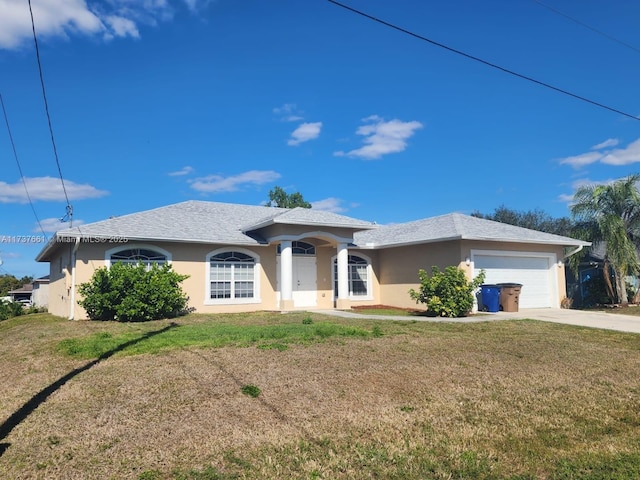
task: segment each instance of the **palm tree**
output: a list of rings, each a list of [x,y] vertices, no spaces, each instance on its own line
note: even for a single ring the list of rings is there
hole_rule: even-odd
[[[640,180],[640,174],[635,174],[606,185],[594,185],[581,187],[576,191],[570,211],[577,222],[578,235],[596,244],[603,243],[607,246],[604,262],[604,275],[611,293],[623,304],[628,303],[625,278],[628,275],[637,275],[640,271],[640,264],[637,251],[640,241],[640,195],[637,184]],[[615,292],[610,280],[609,268],[613,271],[615,278]]]

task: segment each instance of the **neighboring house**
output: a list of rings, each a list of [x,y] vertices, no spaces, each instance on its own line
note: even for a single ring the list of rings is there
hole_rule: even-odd
[[[31,299],[34,306],[36,307],[45,308],[48,306],[49,292],[49,275],[33,280],[32,287],[32,295]]]
[[[171,263],[175,271],[189,276],[182,285],[189,298],[189,306],[201,313],[267,310],[321,309],[381,304],[403,307],[416,307],[407,290],[418,287],[418,269],[454,265],[463,268],[471,278],[484,268],[487,283],[515,282],[524,284],[519,305],[524,308],[558,307],[565,294],[564,258],[590,243],[455,213],[407,223],[384,226],[328,212],[302,208],[288,209],[197,201],[189,201],[114,218],[58,232],[37,256],[37,261],[50,263],[49,311],[56,315],[79,319],[87,316],[77,302],[77,285],[89,280],[97,268],[117,262]]]
[[[29,301],[30,302],[32,301],[33,285],[32,283],[28,283],[17,289],[12,290],[7,293],[11,298],[13,302]]]

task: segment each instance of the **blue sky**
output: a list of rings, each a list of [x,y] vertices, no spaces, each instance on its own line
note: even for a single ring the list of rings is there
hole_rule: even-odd
[[[606,182],[640,171],[640,122],[524,81],[368,20],[324,0],[32,0],[52,124],[61,168],[76,225],[192,199],[251,204],[262,204],[276,184],[291,192],[299,191],[316,207],[383,224],[402,222],[452,212],[491,212],[502,204],[517,210],[541,209],[555,216],[566,216],[573,191],[583,183]],[[640,2],[581,0],[488,0],[481,2],[466,0],[343,0],[348,5],[453,48],[634,115],[640,115],[640,57]],[[0,87],[19,160],[35,210],[47,235],[61,227],[66,205],[47,126],[26,0],[0,0]],[[26,196],[4,122],[0,127],[0,214],[1,273],[38,276],[48,273],[48,265],[33,262],[42,244],[14,242],[13,236],[42,236]],[[556,13],[549,6],[616,39],[608,38]]]

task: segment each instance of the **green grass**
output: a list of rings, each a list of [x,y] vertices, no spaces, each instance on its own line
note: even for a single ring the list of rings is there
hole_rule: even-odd
[[[377,324],[370,330],[364,328],[325,321],[313,323],[293,323],[262,325],[240,325],[214,322],[177,325],[163,332],[136,342],[143,334],[153,332],[144,325],[138,327],[132,326],[132,331],[124,333],[99,332],[89,336],[62,340],[57,346],[58,351],[74,358],[85,359],[97,358],[128,343],[133,343],[121,350],[120,355],[152,354],[162,351],[188,347],[217,348],[230,346],[239,347],[255,346],[262,349],[276,349],[282,351],[287,349],[289,344],[307,345],[334,338],[360,338],[364,339],[382,336],[382,329]]]
[[[272,313],[220,315],[191,315],[174,320],[132,324],[113,322],[71,322],[41,314],[0,322],[0,374],[4,383],[0,396],[0,421],[8,418],[42,390],[79,367],[96,364],[65,381],[0,442],[6,449],[0,459],[0,478],[135,478],[142,480],[265,478],[552,480],[640,479],[640,393],[637,376],[640,365],[640,335],[524,320],[469,323],[332,318],[304,311],[285,315]]]

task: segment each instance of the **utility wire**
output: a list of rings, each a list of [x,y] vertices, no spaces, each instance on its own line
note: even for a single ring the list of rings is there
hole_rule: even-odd
[[[54,155],[66,202],[66,215],[62,219],[68,218],[72,228],[73,214],[73,209],[69,201],[59,160],[49,111],[43,74],[39,51],[31,2],[31,0],[28,0],[34,42],[42,92],[49,129]]]
[[[444,49],[511,75],[528,81],[563,94],[593,105],[599,107],[635,120],[640,120],[640,117],[625,112],[560,88],[506,68],[461,51],[415,33],[391,23],[341,3],[335,0],[326,0],[331,3],[378,23],[406,34],[413,37]]]
[[[634,52],[640,53],[640,49],[615,37],[593,27],[557,9],[538,0],[531,0],[536,3],[561,16],[566,18],[608,39],[613,41],[630,49],[636,51]]]
[[[24,175],[18,157],[17,152],[11,131],[7,113],[1,92],[0,94],[0,103],[2,107],[4,117],[7,128],[8,134],[13,151],[15,160],[17,165],[24,188],[27,198],[37,222],[41,232],[46,240],[48,240],[47,236],[42,226],[39,218],[36,212],[35,207],[29,193]]]

